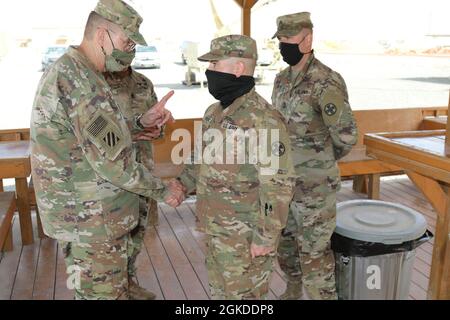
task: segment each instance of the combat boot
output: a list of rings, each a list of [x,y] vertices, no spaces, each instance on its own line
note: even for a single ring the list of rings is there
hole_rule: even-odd
[[[130,300],[153,300],[156,298],[156,294],[153,293],[141,287],[133,280],[129,280],[128,295]]]
[[[288,281],[287,283],[287,287],[285,291],[279,298],[281,300],[298,300],[302,297],[303,293],[303,289],[302,282],[294,281]]]

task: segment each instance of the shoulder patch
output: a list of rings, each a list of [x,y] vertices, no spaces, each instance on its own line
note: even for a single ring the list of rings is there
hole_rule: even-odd
[[[102,115],[99,115],[90,125],[87,130],[92,136],[97,137],[103,130],[107,125],[107,122]]]
[[[333,103],[328,103],[324,108],[325,113],[329,116],[333,116],[337,111],[337,108],[335,104]]]
[[[339,120],[340,117],[345,104],[345,96],[335,87],[331,86],[326,88],[321,98],[321,106],[323,114],[328,118],[327,121],[335,122]]]
[[[279,141],[272,143],[272,153],[277,156],[280,157],[284,155],[286,151],[286,148],[283,142]]]
[[[87,127],[86,131],[88,135],[88,139],[101,151],[105,153],[105,157],[112,161],[116,159],[118,155],[119,155],[126,146],[124,138],[122,132],[116,124],[108,117],[100,113],[91,120]]]

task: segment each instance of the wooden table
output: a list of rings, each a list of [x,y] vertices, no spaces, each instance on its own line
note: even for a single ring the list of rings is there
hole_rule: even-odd
[[[450,299],[450,158],[445,155],[445,142],[446,130],[434,130],[432,131],[418,131],[393,133],[365,134],[364,141],[369,155],[403,168],[409,177],[424,194],[437,213],[437,218],[428,296],[429,299]]]
[[[17,201],[17,206],[19,214],[22,240],[22,244],[26,245],[34,243],[29,196],[29,192],[27,180],[31,173],[30,154],[30,145],[29,141],[6,141],[4,142],[0,142],[0,179],[14,178],[15,182]]]

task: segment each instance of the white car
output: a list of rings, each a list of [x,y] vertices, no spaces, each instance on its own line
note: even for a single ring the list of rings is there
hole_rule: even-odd
[[[160,59],[158,51],[156,47],[152,45],[146,46],[138,46],[140,45],[136,46],[136,55],[134,60],[133,61],[132,66],[135,68],[155,68],[159,69],[161,65],[160,64]]]

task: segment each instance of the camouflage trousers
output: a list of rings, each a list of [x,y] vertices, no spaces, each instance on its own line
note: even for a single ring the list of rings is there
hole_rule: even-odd
[[[213,299],[222,300],[234,300],[265,299],[269,289],[269,282],[275,257],[275,253],[270,255],[257,257],[253,259],[250,254],[250,247],[252,236],[251,228],[250,231],[242,233],[238,231],[218,236],[214,235],[208,235],[207,244],[207,253],[206,262],[208,273],[209,283],[211,294]]]
[[[158,210],[157,205],[157,201],[152,199],[147,200],[147,198],[141,196],[139,199],[139,222],[137,226],[131,231],[131,236],[132,240],[129,247],[128,272],[130,278],[136,278],[136,260],[141,250],[144,241],[145,231],[150,220],[153,225],[157,224]]]
[[[151,199],[147,205],[146,198],[140,197],[140,212],[138,225],[127,235],[119,239],[102,243],[83,244],[71,242],[66,242],[60,241],[59,244],[63,250],[67,271],[69,275],[68,284],[71,288],[75,289],[75,298],[78,300],[103,300],[128,299],[128,282],[129,278],[136,277],[136,259],[141,250],[144,239],[145,231],[149,215],[157,215],[157,202]]]
[[[300,283],[302,282],[310,298],[316,300],[332,300],[337,299],[335,283],[335,264],[334,257],[331,247],[330,240],[336,224],[336,193],[335,191],[322,194],[316,193],[312,196],[305,195],[304,200],[300,201],[295,201],[291,203],[286,227],[282,232],[280,242],[278,248],[278,261],[288,280],[289,281]]]
[[[69,275],[67,282],[68,287],[75,290],[75,299],[80,300],[104,300],[127,299],[128,285],[128,274],[127,272],[129,243],[131,239],[130,235],[128,234],[118,239],[101,243],[80,243],[59,241],[59,245],[63,251],[68,275]]]

